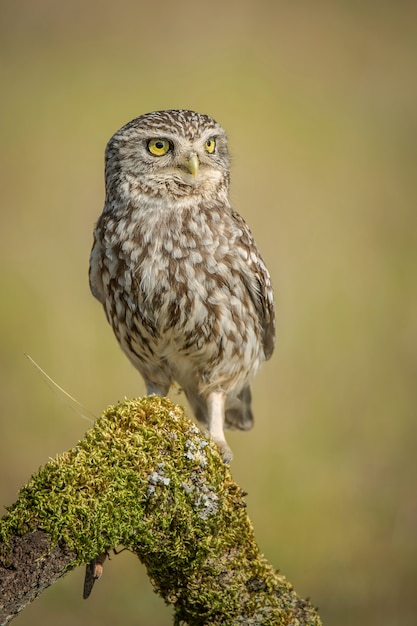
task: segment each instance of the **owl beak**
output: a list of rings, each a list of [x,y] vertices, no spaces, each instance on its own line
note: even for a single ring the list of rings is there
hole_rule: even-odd
[[[199,171],[199,161],[196,153],[191,153],[188,158],[185,162],[184,165],[187,169],[193,176],[195,178],[197,178]]]

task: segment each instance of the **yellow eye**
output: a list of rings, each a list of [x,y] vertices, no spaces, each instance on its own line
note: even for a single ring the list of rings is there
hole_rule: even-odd
[[[167,139],[162,139],[159,138],[155,139],[151,139],[148,143],[148,149],[153,155],[158,156],[162,156],[166,154],[170,150],[171,146]]]
[[[215,149],[216,143],[214,138],[209,138],[205,143],[205,150],[210,154],[212,154],[213,153]]]

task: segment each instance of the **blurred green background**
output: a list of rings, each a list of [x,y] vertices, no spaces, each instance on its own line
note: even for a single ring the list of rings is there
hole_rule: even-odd
[[[93,226],[103,206],[103,155],[106,142],[116,129],[143,112],[164,108],[191,108],[212,115],[227,129],[232,157],[232,203],[247,219],[272,273],[278,309],[278,346],[271,362],[266,364],[254,383],[256,429],[228,435],[235,454],[231,472],[248,494],[248,508],[262,552],[288,577],[302,596],[310,596],[327,625],[414,626],[417,613],[417,206],[416,138],[417,122],[417,3],[408,2],[278,2],[259,0],[159,3],[125,0],[116,2],[39,0],[3,1],[0,8],[1,118],[0,174],[1,178],[1,377],[0,502],[12,504],[21,485],[48,458],[75,445],[89,426],[47,387],[24,356],[27,352],[58,382],[97,415],[116,400],[144,394],[143,382],[119,349],[99,304],[89,294],[87,271]],[[152,591],[143,567],[128,552],[112,559],[88,603],[82,600],[82,568],[56,583],[17,619],[18,624],[167,626],[172,613]]]

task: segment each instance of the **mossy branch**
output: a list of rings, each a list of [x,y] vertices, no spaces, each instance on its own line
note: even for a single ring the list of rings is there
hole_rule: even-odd
[[[145,565],[155,590],[174,608],[174,623],[191,625],[244,624],[318,626],[322,623],[310,603],[299,598],[285,577],[275,572],[259,552],[240,488],[235,484],[212,441],[184,416],[183,408],[174,405],[167,399],[153,396],[137,400],[128,400],[108,409],[76,447],[42,467],[20,491],[18,501],[9,508],[0,525],[0,582],[2,586],[0,605],[0,623],[5,624],[49,585],[76,566],[88,562],[111,547],[122,545],[136,554]]]

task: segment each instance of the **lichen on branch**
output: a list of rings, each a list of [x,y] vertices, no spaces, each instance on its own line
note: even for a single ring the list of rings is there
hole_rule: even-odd
[[[185,417],[183,409],[165,398],[151,397],[125,401],[107,409],[76,447],[52,460],[39,470],[20,491],[18,501],[11,506],[0,524],[0,541],[6,544],[11,537],[37,530],[47,532],[53,544],[62,543],[77,556],[66,570],[88,561],[110,548],[122,545],[136,554],[145,565],[155,589],[174,609],[174,622],[192,625],[237,624],[321,624],[317,614],[310,604],[300,599],[283,576],[277,574],[259,553],[241,490],[232,479],[229,468],[224,464],[213,442],[192,422]]]

